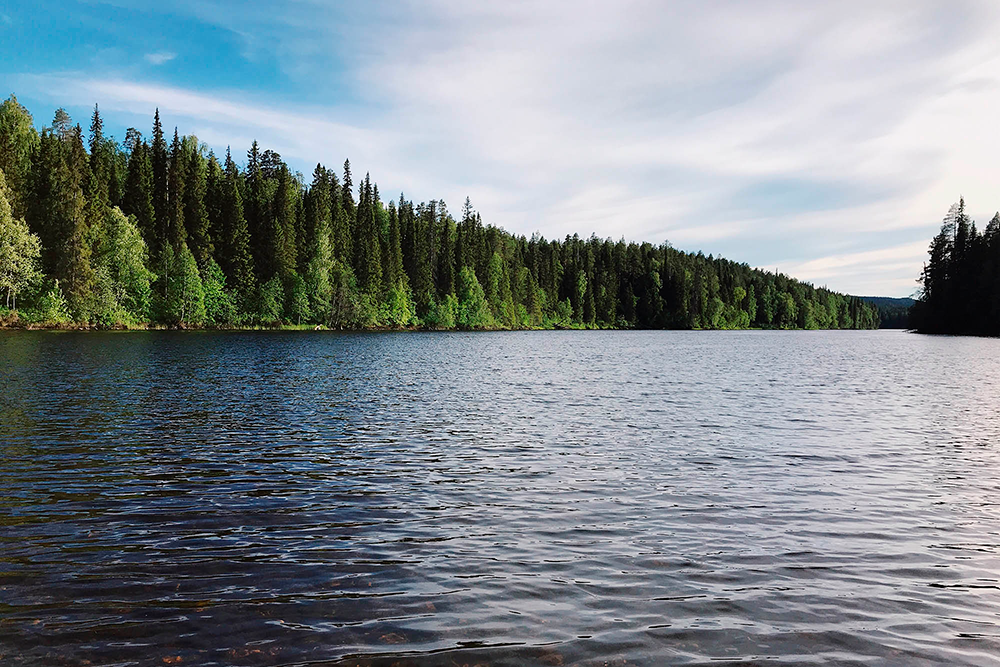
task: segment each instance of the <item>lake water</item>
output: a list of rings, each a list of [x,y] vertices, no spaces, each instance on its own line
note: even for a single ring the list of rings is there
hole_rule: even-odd
[[[1000,340],[846,332],[562,332],[413,334],[123,332],[113,333],[0,332],[0,664],[379,665],[580,665],[735,664],[1000,665]]]

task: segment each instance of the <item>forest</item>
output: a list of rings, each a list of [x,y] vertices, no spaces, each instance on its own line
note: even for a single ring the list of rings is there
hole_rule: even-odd
[[[514,235],[484,222],[467,198],[456,218],[440,199],[416,203],[402,195],[384,200],[371,176],[355,176],[348,160],[339,171],[318,164],[309,178],[292,171],[279,154],[253,143],[239,165],[229,150],[220,158],[194,136],[165,132],[157,109],[149,138],[130,127],[121,142],[106,134],[96,104],[86,134],[62,108],[39,132],[29,111],[12,95],[0,105],[0,320],[4,326],[82,326],[104,328],[322,326],[332,328],[508,329],[555,328],[666,328],[689,329],[779,328],[876,328],[880,321],[874,304],[714,256],[680,251],[668,245],[574,236],[559,240]]]
[[[995,336],[1000,335],[1000,213],[995,214],[983,231],[979,231],[966,212],[965,202],[963,198],[949,209],[939,232],[930,243],[929,256],[920,278],[922,289],[920,298],[914,305],[910,315],[912,327],[922,333],[965,334]]]

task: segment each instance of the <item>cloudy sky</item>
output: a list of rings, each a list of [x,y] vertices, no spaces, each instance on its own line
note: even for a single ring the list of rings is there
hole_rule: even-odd
[[[514,232],[559,237],[569,233],[658,242],[724,256],[852,293],[905,296],[914,291],[926,248],[951,203],[963,196],[981,227],[1000,205],[1000,3],[992,1],[645,1],[367,2],[182,0],[178,2],[0,0],[0,94],[14,92],[42,126],[61,105],[85,126],[95,101],[118,138],[132,125],[149,134],[153,109],[158,106],[166,126],[197,136],[213,148],[243,155],[254,137],[306,174],[318,160],[333,167],[349,156],[355,172],[370,171],[384,194],[402,191],[415,201],[443,197],[456,212],[467,194],[484,219]]]

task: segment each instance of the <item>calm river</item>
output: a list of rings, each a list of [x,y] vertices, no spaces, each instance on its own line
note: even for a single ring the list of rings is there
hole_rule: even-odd
[[[585,665],[734,664],[1000,665],[1000,340],[847,332],[551,332],[452,334],[0,332],[0,663],[7,665]]]

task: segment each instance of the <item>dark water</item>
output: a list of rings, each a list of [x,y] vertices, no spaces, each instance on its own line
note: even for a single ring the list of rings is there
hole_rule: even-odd
[[[924,337],[896,332],[555,332],[479,334],[187,333],[0,333],[0,664],[111,664],[288,665],[315,664],[546,665],[765,664],[1000,664],[1000,340]]]

